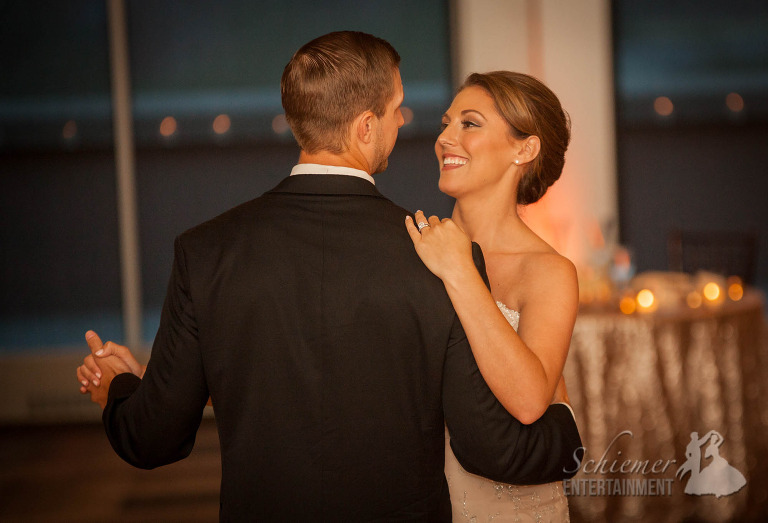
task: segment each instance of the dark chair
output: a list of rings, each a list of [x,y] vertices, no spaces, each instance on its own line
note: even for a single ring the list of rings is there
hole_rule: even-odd
[[[758,236],[755,232],[731,231],[718,231],[712,232],[673,230],[668,237],[668,252],[669,270],[684,272],[692,274],[700,270],[712,272],[726,276],[739,276],[745,284],[753,284],[755,279],[758,249]]]

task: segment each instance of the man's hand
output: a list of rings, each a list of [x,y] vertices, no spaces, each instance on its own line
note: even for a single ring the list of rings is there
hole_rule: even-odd
[[[91,352],[84,360],[84,364],[77,368],[77,377],[80,384],[80,392],[84,394],[90,393],[92,401],[99,404],[103,409],[106,404],[110,384],[115,375],[122,373],[129,372],[141,377],[146,367],[141,366],[126,347],[110,342],[103,344],[97,334],[92,331],[88,331],[85,336]]]
[[[81,383],[80,392],[84,394],[88,393],[88,389],[89,383],[96,387],[100,386],[101,370],[99,366],[99,361],[104,358],[111,356],[115,356],[121,359],[130,368],[130,372],[141,378],[146,370],[146,366],[139,363],[127,347],[108,341],[102,344],[100,337],[93,331],[89,331],[84,335],[94,357],[85,359],[83,364],[78,370],[78,379]]]
[[[90,393],[92,401],[99,404],[103,410],[107,402],[109,389],[112,379],[119,374],[131,372],[130,368],[119,358],[114,355],[101,359],[100,364],[102,369],[102,376],[100,386],[93,386],[92,384],[87,388]],[[94,356],[89,356],[86,358],[91,358]]]

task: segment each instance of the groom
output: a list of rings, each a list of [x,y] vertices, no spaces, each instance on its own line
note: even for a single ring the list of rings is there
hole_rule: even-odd
[[[102,388],[109,391],[102,419],[112,446],[125,461],[149,469],[179,460],[190,454],[206,401],[210,395],[218,427],[222,454],[221,521],[451,521],[450,501],[443,471],[444,423],[449,427],[456,456],[468,470],[503,481],[529,484],[562,479],[581,441],[568,407],[554,404],[538,422],[525,427],[505,412],[482,380],[459,322],[441,283],[418,259],[403,222],[408,213],[378,193],[371,175],[385,169],[403,119],[399,109],[403,98],[398,53],[385,41],[364,33],[340,32],[326,35],[304,45],[286,66],[281,83],[283,108],[302,152],[290,175],[272,190],[182,234],[175,240],[175,259],[159,328],[143,380],[127,371],[119,358],[101,358]]]

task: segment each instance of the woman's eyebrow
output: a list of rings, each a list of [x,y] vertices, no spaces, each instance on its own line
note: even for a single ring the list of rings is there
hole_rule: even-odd
[[[461,112],[462,117],[463,116],[469,113],[474,113],[480,116],[481,118],[486,119],[484,115],[479,111],[474,109],[468,109]]]
[[[474,113],[480,116],[481,118],[486,119],[484,115],[479,111],[474,109],[468,109],[461,112],[461,115],[464,116],[469,113]],[[444,113],[441,118],[444,119],[450,120],[450,115],[449,117],[448,113]]]

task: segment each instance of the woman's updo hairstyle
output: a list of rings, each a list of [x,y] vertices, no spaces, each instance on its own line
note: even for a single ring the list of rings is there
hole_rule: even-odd
[[[512,135],[517,139],[523,140],[535,134],[540,140],[541,146],[539,154],[528,166],[519,183],[516,203],[526,205],[538,201],[561,175],[565,160],[564,156],[570,140],[570,120],[555,94],[536,78],[525,74],[507,71],[495,71],[487,73],[474,73],[468,76],[460,90],[473,86],[481,87],[491,96],[500,115],[508,124]]]

